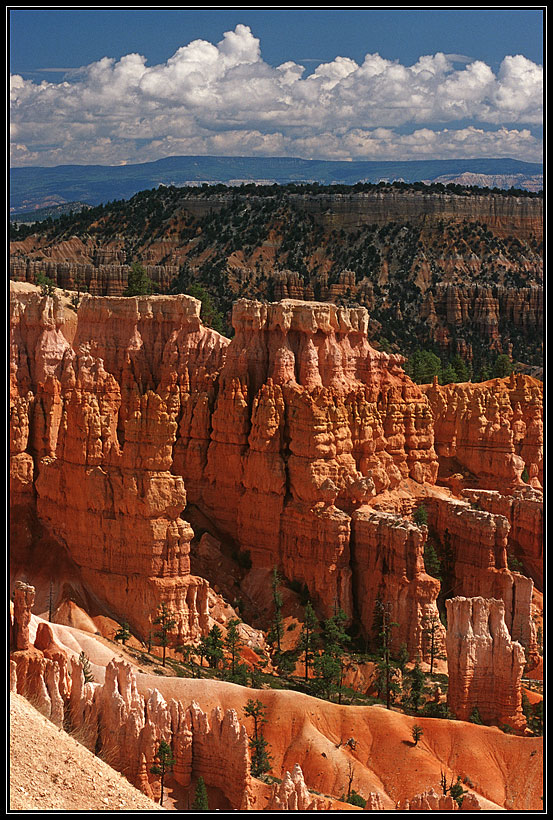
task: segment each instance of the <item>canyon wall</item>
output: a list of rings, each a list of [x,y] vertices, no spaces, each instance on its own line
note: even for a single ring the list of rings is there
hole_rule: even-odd
[[[233,810],[248,810],[252,803],[249,745],[246,728],[240,724],[235,710],[214,709],[209,718],[194,701],[188,706],[172,698],[168,703],[156,689],[150,690],[147,698],[140,695],[137,689],[135,673],[131,666],[122,661],[112,661],[106,666],[104,684],[86,682],[82,665],[54,643],[49,624],[40,622],[35,645],[12,653],[10,663],[10,690],[23,695],[43,714],[57,726],[71,732],[84,745],[121,773],[134,785],[153,799],[160,800],[160,778],[151,772],[160,743],[164,741],[171,746],[175,761],[171,774],[175,782],[188,790],[200,775],[208,787],[219,788]]]
[[[495,599],[456,597],[446,601],[448,625],[446,640],[448,667],[448,705],[459,720],[468,720],[476,707],[483,723],[506,724],[520,731],[525,727],[526,723],[522,710],[521,691],[521,681],[525,661],[523,647],[518,643],[512,641],[504,619],[505,609],[503,602]]]
[[[526,467],[528,475],[527,482],[536,489],[541,489],[543,477],[543,383],[529,376],[514,373],[510,378],[493,380],[478,384],[421,385],[421,389],[429,400],[434,421],[435,447],[439,458],[453,459],[477,478],[482,489],[511,490],[524,487],[522,475]]]
[[[205,579],[190,574],[190,543],[194,532],[181,514],[192,503],[227,543],[250,556],[254,568],[278,568],[288,580],[305,584],[321,616],[329,617],[339,605],[350,619],[358,617],[364,634],[372,633],[376,600],[393,603],[398,643],[407,642],[411,656],[427,655],[422,622],[434,613],[440,585],[424,571],[425,530],[396,515],[371,509],[376,497],[404,488],[412,493],[435,484],[439,470],[434,440],[441,460],[464,457],[486,482],[493,474],[505,486],[531,489],[520,479],[526,463],[533,483],[539,485],[542,456],[541,392],[536,381],[524,376],[480,385],[416,386],[401,369],[403,358],[374,350],[367,341],[367,310],[291,300],[268,304],[242,299],[234,304],[232,341],[200,324],[200,302],[188,296],[105,298],[85,295],[76,314],[58,296],[48,297],[13,286],[11,334],[12,501],[20,524],[13,533],[12,550],[19,555],[33,539],[32,520],[37,521],[78,566],[83,583],[116,619],[125,618],[140,635],[147,636],[159,605],[165,602],[176,618],[175,641],[195,641],[209,628],[209,585]],[[537,563],[537,507],[510,507],[509,519],[491,512],[472,512],[468,504],[429,500],[430,525],[440,534],[447,532],[455,554],[454,578],[462,595],[504,598],[511,632],[532,654],[536,646],[529,619],[532,581],[506,568],[506,547],[509,530]],[[389,509],[406,513],[397,497]]]
[[[439,535],[446,571],[445,585],[456,595],[469,598],[476,597],[501,599],[504,605],[504,618],[511,637],[525,646],[530,664],[538,661],[535,629],[532,618],[532,601],[533,583],[532,579],[508,569],[507,556],[508,535],[510,528],[508,520],[503,516],[472,508],[470,504],[462,501],[434,498],[428,500],[428,525]]]

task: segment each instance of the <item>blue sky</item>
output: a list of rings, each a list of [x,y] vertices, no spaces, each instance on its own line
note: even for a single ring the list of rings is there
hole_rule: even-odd
[[[12,75],[13,165],[80,163],[123,164],[179,154],[283,155],[335,159],[407,159],[464,156],[515,156],[533,161],[541,158],[541,71],[543,40],[542,10],[536,9],[379,10],[189,9],[178,10],[10,9],[10,68]]]

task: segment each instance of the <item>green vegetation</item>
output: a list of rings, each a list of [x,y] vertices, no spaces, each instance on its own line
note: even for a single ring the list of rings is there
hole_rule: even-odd
[[[428,525],[428,514],[426,508],[424,504],[420,504],[417,508],[413,514],[413,522],[418,525]]]
[[[322,651],[315,656],[313,664],[316,675],[314,684],[316,693],[323,693],[326,698],[330,700],[333,694],[338,693],[338,703],[341,703],[342,693],[343,664],[347,646],[351,640],[345,629],[347,617],[342,609],[338,609],[335,615],[324,621],[321,637]]]
[[[203,777],[199,775],[195,790],[195,799],[190,808],[195,811],[209,811],[209,807],[206,786]]]
[[[90,661],[83,649],[79,655],[78,661],[83,671],[84,679],[85,683],[94,682],[94,676],[92,673]]]
[[[130,629],[129,628],[129,624],[124,620],[120,625],[119,630],[115,633],[114,638],[117,641],[121,641],[124,646],[127,640],[131,637]]]
[[[160,777],[161,794],[160,797],[160,805],[163,805],[164,788],[164,782],[166,774],[173,768],[175,761],[171,747],[165,740],[161,740],[159,744],[158,749],[154,757],[155,763],[150,767],[150,772]]]
[[[135,296],[148,295],[154,293],[155,288],[153,283],[147,274],[145,268],[138,263],[134,262],[131,267],[128,274],[127,287],[123,293],[123,296],[130,297]]]
[[[171,614],[165,603],[161,603],[160,612],[153,622],[155,625],[159,625],[159,629],[153,633],[158,640],[158,644],[163,648],[163,657],[162,664],[165,668],[166,654],[166,649],[169,644],[169,634],[176,625],[177,621]]]
[[[245,717],[251,717],[254,722],[254,731],[253,735],[250,739],[249,744],[252,754],[251,761],[251,771],[254,776],[258,777],[271,769],[270,761],[271,757],[268,752],[268,745],[262,733],[262,727],[267,721],[265,714],[265,708],[261,701],[249,699],[244,710]]]
[[[282,608],[283,600],[278,588],[282,582],[276,566],[274,566],[271,580],[272,596],[274,611],[272,624],[268,634],[268,641],[272,644],[277,643],[278,654],[281,652],[281,642],[283,631],[283,620],[281,612]]]
[[[422,728],[419,724],[414,724],[411,732],[415,747],[417,746],[420,739],[424,733]]]

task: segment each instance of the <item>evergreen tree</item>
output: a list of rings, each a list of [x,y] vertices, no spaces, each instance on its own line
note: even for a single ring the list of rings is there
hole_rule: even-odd
[[[416,747],[420,739],[424,733],[422,727],[415,723],[412,728],[412,733],[411,731],[412,737]]]
[[[436,550],[435,542],[432,538],[428,538],[424,545],[424,559],[425,571],[430,575],[438,580],[442,581],[442,568],[440,559]]]
[[[413,522],[418,525],[428,525],[428,515],[427,510],[424,504],[420,504],[417,508],[413,514]]]
[[[202,658],[206,657],[208,661],[208,666],[217,668],[219,662],[224,658],[222,632],[215,623],[207,636],[202,636],[199,647],[199,652]]]
[[[279,654],[281,651],[281,640],[283,632],[283,621],[281,612],[283,603],[282,597],[279,591],[279,587],[281,583],[281,579],[278,572],[277,567],[274,567],[271,581],[274,610],[273,622],[268,634],[268,639],[271,644],[276,641]]]
[[[437,612],[433,612],[430,614],[425,615],[422,622],[423,628],[423,633],[426,637],[430,645],[429,647],[430,655],[430,674],[433,674],[434,659],[444,657],[439,654],[437,638],[441,630],[441,622]]]
[[[445,385],[457,382],[457,375],[452,365],[448,361],[442,368],[440,382],[441,385]]]
[[[172,769],[175,762],[171,747],[165,740],[161,740],[154,758],[156,760],[150,769],[150,773],[160,776],[161,780],[160,782],[161,788],[160,805],[163,805],[164,787],[164,781],[166,773]]]
[[[410,690],[408,698],[408,702],[417,713],[419,706],[420,707],[425,687],[425,675],[422,669],[421,669],[418,657],[413,668],[409,673],[410,685]]]
[[[209,811],[207,792],[203,777],[199,776],[196,786],[195,793],[195,799],[190,809],[197,811]]]
[[[227,634],[224,641],[224,645],[231,655],[231,676],[234,677],[236,670],[236,658],[239,656],[242,645],[238,629],[239,624],[241,623],[239,619],[235,618],[229,621],[227,628]]]
[[[493,368],[493,378],[504,378],[510,375],[513,371],[513,366],[507,354],[499,354],[496,359]]]
[[[252,752],[251,767],[252,774],[257,777],[262,774],[270,770],[270,756],[267,749],[267,743],[262,732],[262,727],[267,721],[265,714],[265,707],[259,700],[255,701],[249,699],[244,709],[244,714],[248,717],[252,717],[254,724],[254,733],[252,738],[250,738],[249,745]]]
[[[162,664],[165,668],[166,648],[169,644],[169,639],[168,635],[175,626],[177,622],[175,618],[173,618],[165,603],[162,602],[159,615],[154,619],[153,623],[159,625],[159,629],[153,633],[158,640],[158,644],[163,647],[163,657]]]
[[[85,683],[94,682],[94,675],[92,674],[90,661],[88,657],[82,649],[79,656],[79,663],[81,666],[83,671]]]
[[[321,638],[322,644],[322,653],[314,658],[314,667],[319,679],[319,686],[325,693],[326,699],[331,699],[332,693],[338,691],[338,703],[341,703],[341,698],[343,671],[343,659],[347,646],[350,642],[350,638],[345,631],[346,615],[342,609],[338,609],[335,615],[325,621]]]
[[[54,295],[56,286],[54,281],[50,278],[46,276],[43,272],[38,272],[36,276],[36,283],[40,288],[42,296],[48,296],[50,297]]]
[[[144,267],[135,261],[132,264],[128,274],[127,287],[122,295],[128,297],[134,296],[147,295],[154,293],[154,284],[148,276]]]
[[[378,625],[381,650],[381,659],[377,664],[378,673],[377,684],[380,696],[384,691],[387,709],[390,709],[392,694],[397,692],[399,688],[395,679],[396,673],[395,671],[396,667],[391,658],[390,650],[391,642],[391,629],[399,625],[395,622],[391,622],[391,606],[390,602],[383,602],[377,599],[375,609],[376,620]]]
[[[318,620],[310,601],[308,601],[304,610],[304,621],[298,645],[298,648],[303,655],[305,668],[305,681],[308,681],[308,669],[313,660],[313,648],[316,637],[316,631],[318,627]]]
[[[120,624],[120,629],[115,633],[114,638],[117,641],[121,640],[123,645],[125,645],[127,640],[131,637],[131,635],[128,622],[124,621]]]

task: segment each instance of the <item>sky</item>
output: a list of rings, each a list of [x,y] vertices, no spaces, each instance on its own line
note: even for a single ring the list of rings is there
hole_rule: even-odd
[[[17,166],[76,164],[117,165],[149,161],[175,155],[293,156],[309,159],[384,160],[508,157],[540,162],[542,158],[542,113],[543,9],[300,9],[53,9],[9,8],[11,164]]]

